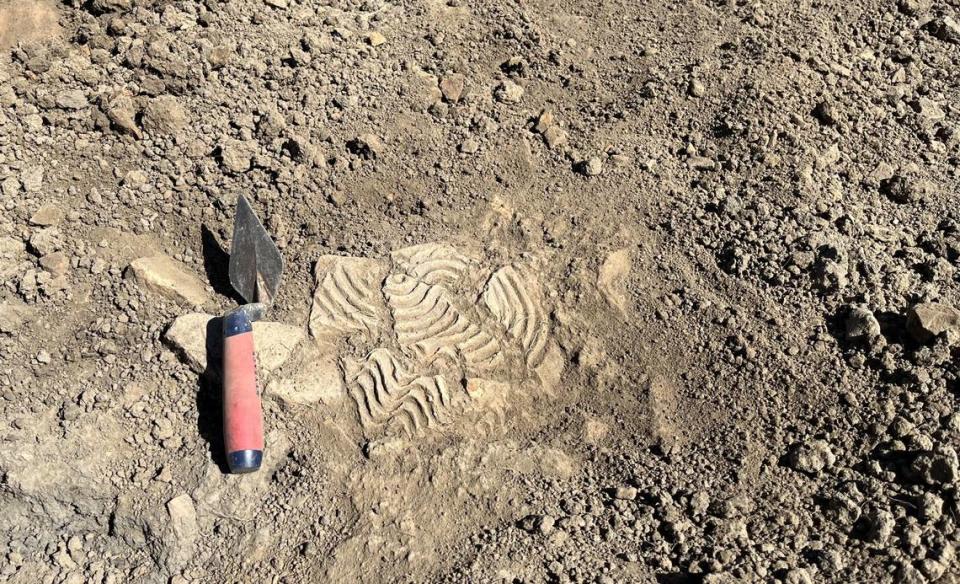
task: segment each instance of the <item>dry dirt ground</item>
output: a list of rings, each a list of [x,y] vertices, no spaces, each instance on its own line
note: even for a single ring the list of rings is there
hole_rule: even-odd
[[[960,581],[960,411],[960,4],[955,0],[764,1],[366,0],[0,0],[0,581],[22,583],[218,582],[953,583]],[[238,302],[225,277],[233,213],[238,195],[249,197],[287,260],[283,288],[257,336],[267,432],[265,469],[244,477],[223,473],[215,317]]]

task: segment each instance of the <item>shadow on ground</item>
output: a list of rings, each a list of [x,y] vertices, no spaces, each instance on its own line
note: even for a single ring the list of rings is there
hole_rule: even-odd
[[[210,457],[224,474],[229,472],[224,450],[222,416],[222,400],[221,383],[223,343],[222,334],[222,318],[217,317],[207,321],[206,344],[207,366],[203,374],[199,377],[196,400],[198,413],[197,427],[201,437],[208,445]]]

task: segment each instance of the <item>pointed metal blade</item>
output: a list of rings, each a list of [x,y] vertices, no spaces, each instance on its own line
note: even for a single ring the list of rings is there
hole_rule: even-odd
[[[271,304],[279,288],[283,269],[283,259],[277,247],[254,212],[248,201],[241,195],[238,199],[229,266],[229,275],[231,284],[248,303],[257,302]]]

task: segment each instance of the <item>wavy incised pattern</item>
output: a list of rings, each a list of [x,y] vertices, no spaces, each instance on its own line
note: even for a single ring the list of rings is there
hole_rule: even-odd
[[[429,363],[442,355],[456,360],[462,357],[465,363],[473,367],[485,367],[496,366],[502,358],[500,344],[495,338],[469,319],[456,308],[448,297],[448,292],[442,286],[430,285],[403,274],[394,274],[387,278],[384,287],[384,294],[394,318],[394,329],[398,342],[405,352],[414,356],[423,363]]]
[[[531,291],[537,289],[515,266],[507,266],[496,271],[489,280],[482,296],[484,303],[504,328],[513,341],[521,345],[528,366],[535,367],[543,360],[549,338],[549,331],[545,315],[538,296]]]
[[[372,332],[383,326],[382,311],[377,306],[382,303],[379,287],[384,269],[380,262],[358,258],[327,258],[318,261],[316,272],[316,286],[310,320],[311,332],[316,336],[321,336],[325,332],[347,333],[357,331]]]
[[[418,280],[430,285],[445,283],[452,283],[458,281],[476,262],[448,244],[429,243],[401,249],[393,252],[390,256],[399,269]]]
[[[324,256],[316,264],[316,287],[311,315],[311,334],[336,344],[344,336],[352,339],[343,345],[370,352],[359,361],[345,357],[341,362],[345,383],[366,433],[371,435],[394,434],[414,435],[456,419],[470,432],[495,434],[504,422],[513,390],[520,387],[555,385],[563,369],[562,357],[557,357],[540,283],[527,264],[508,265],[493,272],[476,260],[449,245],[432,243],[392,251],[389,260]]]
[[[412,435],[421,430],[446,421],[447,411],[451,405],[451,395],[446,383],[441,376],[416,376],[405,371],[389,350],[377,349],[369,355],[349,385],[362,424],[367,427],[385,427],[390,430]]]

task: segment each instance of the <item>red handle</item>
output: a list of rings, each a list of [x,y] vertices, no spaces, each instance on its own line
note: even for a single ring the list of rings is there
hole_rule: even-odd
[[[239,310],[226,316],[224,320],[223,387],[223,422],[225,447],[228,465],[233,473],[244,473],[258,470],[262,461],[264,442],[262,406],[257,383],[252,326],[248,317]]]

